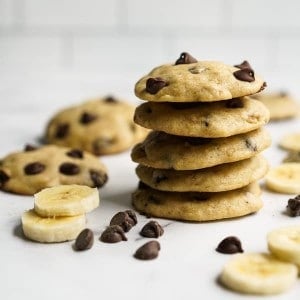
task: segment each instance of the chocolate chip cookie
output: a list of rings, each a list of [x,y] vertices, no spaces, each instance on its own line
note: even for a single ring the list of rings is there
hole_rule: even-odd
[[[75,148],[91,152],[96,155],[112,154],[123,151],[128,149],[145,137],[148,131],[134,123],[132,119],[134,111],[134,107],[129,104],[111,97],[100,99],[92,100],[64,110],[58,113],[52,118],[47,127],[45,136],[48,143]]]
[[[234,66],[227,65],[221,62],[213,61],[198,61],[187,53],[182,53],[177,61],[171,64],[166,64],[155,68],[150,73],[139,80],[135,86],[135,93],[138,98],[145,100],[159,102],[207,102],[223,100],[245,96],[257,93],[265,88],[266,84],[261,77],[256,74],[250,65],[246,60],[241,64]]]
[[[135,112],[134,121],[138,124],[144,127],[159,131],[163,131],[170,134],[192,137],[204,137],[211,138],[226,137],[251,131],[259,128],[267,123],[269,119],[269,111],[261,102],[246,97],[210,103],[158,103],[150,102],[144,103],[138,107]]]
[[[263,177],[268,170],[268,164],[265,158],[261,154],[248,159],[236,162],[216,166],[209,168],[194,170],[178,171],[166,169],[156,169],[142,165],[138,165],[136,172],[140,180],[152,188],[164,191],[185,192],[191,191],[202,192],[218,192],[231,190],[240,188],[249,184]]]
[[[140,212],[147,215],[156,217],[181,220],[190,221],[209,221],[230,218],[238,217],[253,213],[259,210],[263,204],[260,198],[261,191],[258,184],[255,182],[240,189],[225,192],[215,193],[208,193],[186,192],[182,193],[178,192],[168,192],[155,190],[144,185],[140,186],[132,195],[133,206]]]
[[[75,184],[86,185],[92,187],[102,187],[108,179],[106,167],[100,162],[98,158],[91,154],[81,150],[63,147],[59,147],[54,145],[49,145],[38,148],[30,147],[26,147],[24,151],[10,154],[3,158],[0,163],[0,189],[17,194],[32,195],[36,193],[44,188],[51,187],[62,184]]]
[[[133,148],[131,156],[133,161],[154,168],[162,169],[191,170],[205,168],[217,165],[246,159],[256,155],[271,145],[271,140],[270,135],[265,129],[261,128],[254,131],[226,138],[220,138],[214,139],[206,138],[184,137],[172,135],[162,132],[154,131],[150,133],[143,143],[139,143]]]

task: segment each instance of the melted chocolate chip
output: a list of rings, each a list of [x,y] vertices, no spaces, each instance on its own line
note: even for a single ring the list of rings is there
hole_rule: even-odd
[[[59,139],[61,139],[67,136],[69,132],[70,126],[69,124],[65,123],[58,125],[56,131],[55,137]]]
[[[233,74],[235,77],[237,79],[241,81],[251,82],[255,81],[254,72],[251,68],[245,68],[234,72]]]
[[[137,218],[135,213],[131,210],[127,210],[123,212],[119,212],[113,216],[110,222],[110,225],[118,225],[122,227],[125,232],[128,232],[131,228],[137,224]]]
[[[160,250],[160,244],[156,241],[151,241],[138,248],[134,255],[135,258],[143,260],[149,260],[154,259],[159,256],[158,255]]]
[[[216,251],[221,253],[228,254],[232,254],[240,252],[244,252],[240,241],[237,237],[233,236],[228,236],[230,237],[227,237],[221,241],[216,249]]]
[[[101,187],[107,182],[108,178],[107,174],[104,172],[102,172],[94,170],[90,170],[89,173],[90,173],[90,177],[93,183],[94,183],[94,187],[100,188]]]
[[[11,178],[2,170],[0,170],[0,187],[4,186],[4,184]]]
[[[34,146],[29,144],[26,144],[24,148],[24,150],[25,152],[32,151],[36,150],[38,148]]]
[[[225,104],[227,108],[240,108],[244,107],[243,101],[242,100],[238,98],[233,98],[235,99],[231,99],[225,102],[227,104]]]
[[[28,164],[24,167],[24,171],[26,175],[35,175],[40,173],[44,171],[46,167],[44,164],[38,162],[34,162],[29,164]]]
[[[94,114],[89,113],[85,112],[83,113],[82,114],[80,118],[80,123],[83,124],[88,124],[96,120],[97,118],[98,117]]]
[[[287,210],[289,215],[293,217],[300,216],[300,195],[299,195],[294,198],[288,200]]]
[[[164,87],[167,86],[167,82],[163,79],[159,77],[155,78],[149,78],[146,82],[146,91],[151,94],[155,94]]]
[[[164,231],[161,225],[156,221],[151,221],[144,225],[140,232],[140,235],[144,237],[151,238],[157,238],[163,235]]]
[[[181,53],[179,58],[176,60],[175,65],[184,64],[188,64],[195,63],[198,61],[188,53],[186,52],[182,52],[184,53]]]
[[[83,159],[83,151],[78,149],[73,149],[69,151],[65,154],[68,156],[74,158]]]
[[[234,65],[234,67],[241,69],[246,69],[244,68],[252,69],[252,68],[248,61],[244,60],[246,61],[244,61],[240,64],[238,65]]]
[[[60,165],[59,169],[60,173],[64,174],[65,175],[71,176],[76,175],[80,173],[80,169],[79,166],[73,163],[71,163],[67,162]]]
[[[117,225],[114,225],[107,227],[105,231],[101,234],[100,240],[103,242],[108,243],[116,243],[122,241],[127,241],[123,228]]]
[[[113,96],[107,96],[104,101],[108,103],[118,103],[118,99],[117,101]]]
[[[246,145],[247,148],[253,151],[257,151],[257,145],[253,143],[250,139],[246,139],[245,141]]]
[[[93,232],[89,229],[84,229],[84,230],[80,232],[80,233],[77,237],[75,243],[75,249],[79,251],[87,250],[91,248],[93,245],[94,240],[94,236]]]

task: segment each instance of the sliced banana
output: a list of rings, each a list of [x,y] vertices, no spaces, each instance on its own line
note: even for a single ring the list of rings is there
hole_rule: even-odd
[[[300,163],[284,163],[270,170],[266,177],[266,186],[270,189],[276,192],[290,194],[300,194]]]
[[[70,216],[74,216],[84,214],[91,211],[96,208],[99,204],[99,193],[97,188],[91,188],[87,186],[77,185],[61,185],[53,187],[44,189],[38,193],[34,195],[35,200],[34,205],[35,212],[39,215],[43,217]]]
[[[283,137],[279,144],[282,148],[289,150],[298,151],[300,151],[300,134],[299,132],[297,133],[292,133]]]
[[[276,229],[270,232],[267,236],[268,247],[271,253],[278,258],[284,261],[295,263],[300,269],[300,225],[289,226]]]
[[[22,218],[22,226],[24,234],[29,239],[40,242],[47,243],[61,242],[76,239],[79,233],[84,229],[86,224],[86,220],[85,215],[80,215],[72,217],[43,218],[36,214],[34,210],[30,210],[23,213]]]
[[[237,255],[225,265],[220,277],[220,281],[228,288],[242,293],[267,295],[268,294],[276,294],[286,291],[296,281],[298,272],[297,267],[292,264],[280,261],[268,254],[256,253],[244,254]]]

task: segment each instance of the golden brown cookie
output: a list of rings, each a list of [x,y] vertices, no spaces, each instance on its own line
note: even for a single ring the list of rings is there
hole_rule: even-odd
[[[231,190],[240,188],[260,179],[265,175],[268,169],[268,164],[265,158],[261,154],[248,159],[236,162],[216,166],[209,168],[187,171],[181,171],[165,169],[155,169],[141,165],[136,168],[136,172],[140,180],[152,188],[165,191],[184,192],[192,191],[201,192],[218,192]]]
[[[148,131],[133,122],[134,107],[127,103],[108,96],[107,98],[92,100],[64,110],[56,114],[49,123],[46,130],[46,141],[51,144],[70,147],[88,151],[96,155],[112,154],[123,151],[128,149],[145,137]]]
[[[148,216],[189,221],[210,221],[238,217],[257,212],[263,205],[263,204],[260,198],[260,190],[259,186],[256,182],[240,189],[225,192],[215,193],[205,193],[187,192],[183,193],[175,192],[165,192],[156,190],[148,187],[142,184],[132,196],[133,206],[140,212]]]
[[[218,139],[184,137],[166,134],[168,133],[154,131],[150,133],[144,142],[138,144],[133,148],[131,156],[133,161],[154,168],[162,169],[191,170],[205,168],[217,165],[246,159],[256,155],[271,145],[271,140],[270,135],[265,129],[261,128],[254,131],[238,135],[225,138],[216,138]]]
[[[198,61],[186,53],[182,53],[180,58],[174,63],[160,66],[154,69],[147,75],[140,79],[135,86],[135,93],[138,98],[145,100],[159,102],[207,102],[223,100],[245,96],[257,93],[263,90],[266,84],[263,79],[256,74],[248,62],[244,61],[242,64],[234,66],[227,65],[221,62],[213,61]]]
[[[226,137],[251,131],[259,128],[267,123],[269,119],[269,112],[265,106],[259,101],[247,97],[235,99],[210,103],[158,103],[150,102],[144,103],[136,108],[134,119],[136,123],[144,127],[159,131],[163,131],[170,134],[194,137],[206,137],[211,138]]]
[[[0,189],[17,194],[31,195],[45,188],[60,185],[74,184],[85,185],[92,187],[100,187],[104,185],[108,178],[106,168],[98,158],[91,154],[80,150],[63,147],[59,147],[54,145],[49,145],[38,148],[30,147],[26,147],[24,151],[10,154],[3,158],[0,162]]]

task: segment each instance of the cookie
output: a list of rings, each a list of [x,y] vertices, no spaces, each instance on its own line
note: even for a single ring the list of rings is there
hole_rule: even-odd
[[[291,118],[295,117],[299,115],[299,108],[300,108],[297,102],[290,96],[286,93],[284,92],[280,92],[282,93],[270,93],[268,94],[264,93],[251,96],[252,97],[260,101],[267,107],[270,112],[270,120],[279,120]]]
[[[257,129],[267,123],[269,119],[269,112],[265,106],[260,102],[256,100],[246,97],[224,101],[220,101],[212,103],[158,103],[150,102],[144,103],[138,107],[135,112],[134,121],[138,124],[144,127],[159,131],[163,131],[170,134],[194,137],[206,137],[211,138],[226,137],[251,131]]]
[[[154,131],[150,133],[143,143],[139,143],[133,148],[131,156],[133,161],[153,168],[183,170],[191,170],[205,168],[225,163],[238,161],[252,157],[256,155],[268,147],[271,143],[270,134],[262,128],[250,132],[225,138],[212,139],[206,138],[195,138],[170,135],[163,132]]]
[[[203,192],[218,192],[231,190],[240,188],[249,184],[263,177],[269,168],[267,162],[263,156],[258,155],[248,159],[232,163],[224,164],[209,168],[196,170],[183,171],[179,171],[164,169],[155,169],[141,165],[136,168],[136,172],[139,178],[142,182],[155,189],[166,191],[186,192],[190,191]]]
[[[59,147],[54,145],[49,145],[38,148],[30,147],[26,147],[24,151],[10,154],[3,158],[0,162],[0,188],[5,191],[19,194],[32,195],[45,188],[60,185],[76,184],[85,185],[92,187],[100,187],[104,185],[108,178],[105,166],[100,162],[98,158],[86,152],[80,150],[63,147]]]
[[[133,122],[134,106],[110,97],[102,99],[92,100],[64,110],[55,115],[48,124],[45,135],[47,143],[70,147],[88,151],[96,155],[112,154],[123,151],[128,149],[141,140],[146,136],[147,130],[139,126]]]
[[[166,64],[153,69],[150,73],[139,80],[135,86],[135,94],[139,99],[158,102],[209,102],[230,99],[249,95],[257,93],[265,88],[266,84],[263,79],[256,74],[247,61],[234,67],[217,61],[198,61],[186,53],[182,53],[180,58],[174,64]]]
[[[257,212],[263,205],[263,204],[260,198],[260,190],[259,186],[256,182],[240,189],[225,192],[215,193],[206,193],[186,192],[182,193],[176,192],[165,192],[156,190],[143,185],[132,195],[132,200],[134,208],[138,211],[149,216],[156,217],[189,221],[210,221],[238,217]]]

